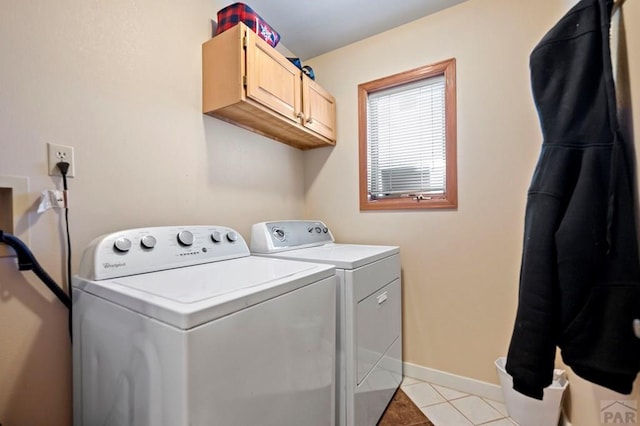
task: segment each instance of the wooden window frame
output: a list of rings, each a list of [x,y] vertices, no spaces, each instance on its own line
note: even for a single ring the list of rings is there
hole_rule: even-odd
[[[394,210],[417,209],[456,209],[458,205],[457,194],[457,168],[456,131],[457,127],[456,112],[456,60],[450,59],[358,85],[359,154],[359,190],[360,210]],[[445,109],[446,189],[445,194],[428,198],[414,197],[409,197],[369,200],[368,193],[367,151],[368,145],[367,108],[368,94],[433,77],[443,75],[445,79]]]

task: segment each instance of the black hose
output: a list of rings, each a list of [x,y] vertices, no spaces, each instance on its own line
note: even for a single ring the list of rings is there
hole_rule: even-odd
[[[15,250],[18,258],[18,268],[22,271],[32,270],[40,279],[68,309],[71,309],[71,299],[40,265],[28,247],[19,239],[13,235],[4,232],[0,229],[0,242],[8,245]]]

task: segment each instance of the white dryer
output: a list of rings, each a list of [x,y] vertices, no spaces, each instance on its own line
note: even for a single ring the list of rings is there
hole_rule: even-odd
[[[325,224],[319,221],[294,220],[256,223],[252,226],[251,245],[252,254],[282,259],[297,260],[335,265],[338,279],[337,355],[336,424],[344,426],[371,426],[377,423],[402,379],[401,290],[399,247],[335,243],[331,233]]]
[[[79,273],[73,280],[73,363],[74,425],[165,426],[334,425],[335,303],[336,281],[333,266],[251,256],[243,238],[232,229],[219,226],[177,226],[125,230],[96,238],[84,252]]]

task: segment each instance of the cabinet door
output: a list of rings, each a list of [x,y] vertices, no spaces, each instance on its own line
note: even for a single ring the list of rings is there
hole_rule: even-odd
[[[309,78],[304,75],[302,80],[303,112],[303,122],[304,126],[329,139],[332,141],[336,141],[335,124],[336,111],[335,108],[335,100],[333,96],[319,85]]]
[[[246,59],[247,63],[246,72],[247,81],[246,96],[293,121],[298,122],[301,111],[301,87],[300,83],[301,71],[284,57],[277,52],[263,40],[257,37],[253,31],[247,29],[246,36]]]

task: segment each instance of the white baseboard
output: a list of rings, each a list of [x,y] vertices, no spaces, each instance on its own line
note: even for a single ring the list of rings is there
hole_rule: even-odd
[[[492,400],[500,402],[504,402],[501,386],[462,376],[406,362],[403,362],[403,371],[404,375],[410,377],[466,393],[475,395]]]

